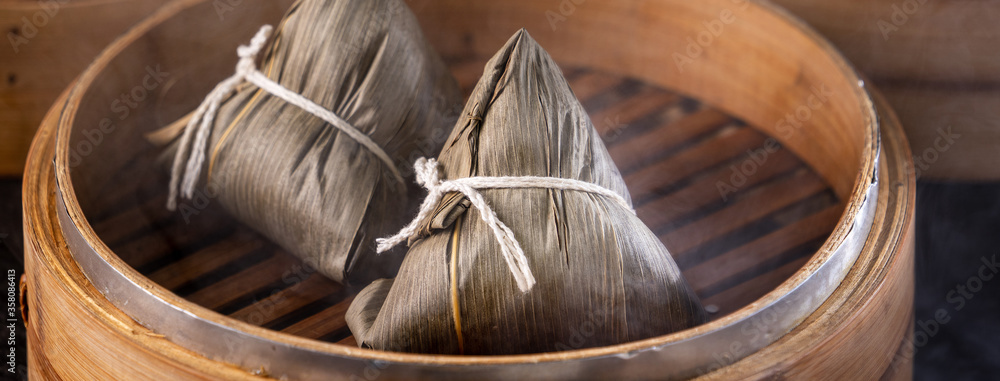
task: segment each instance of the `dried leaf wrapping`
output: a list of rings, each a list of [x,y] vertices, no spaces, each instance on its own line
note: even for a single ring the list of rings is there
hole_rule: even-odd
[[[704,310],[663,244],[630,210],[604,197],[582,192],[547,189],[490,189],[479,190],[500,219],[510,227],[524,250],[537,283],[528,293],[519,291],[493,234],[461,194],[447,195],[423,230],[430,235],[413,243],[395,280],[376,281],[359,294],[348,311],[347,321],[360,345],[382,350],[443,354],[494,355],[545,352],[616,344],[674,332],[705,322]],[[628,198],[625,184],[588,117],[549,55],[522,29],[491,59],[438,159],[445,179],[479,176],[542,176],[568,178],[597,184]]]
[[[421,191],[413,184],[410,164],[415,158],[439,151],[462,100],[458,87],[440,58],[424,39],[415,17],[401,0],[300,0],[289,10],[259,68],[270,79],[326,108],[368,136],[386,152],[406,178],[408,184],[400,185],[386,164],[359,143],[321,119],[249,84],[244,84],[222,104],[211,131],[202,183],[211,185],[222,205],[232,214],[334,280],[362,284],[375,278],[393,275],[401,259],[401,251],[375,256],[373,239],[392,233],[414,208]]]

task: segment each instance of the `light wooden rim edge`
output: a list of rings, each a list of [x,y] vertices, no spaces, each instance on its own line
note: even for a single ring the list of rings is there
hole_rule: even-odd
[[[49,123],[63,113],[66,98],[73,87],[73,83],[64,91],[46,114],[31,145],[22,186],[24,197],[22,201],[22,211],[24,215],[25,255],[42,255],[38,260],[49,260],[48,265],[44,270],[29,267],[35,259],[25,257],[25,274],[28,278],[29,287],[37,277],[54,277],[58,279],[72,279],[73,269],[57,256],[66,255],[68,251],[59,231],[51,205],[40,203],[38,199],[55,198],[54,191],[55,183],[53,163],[56,123]],[[90,293],[86,288],[95,288],[91,283],[59,282],[66,292],[81,297],[80,303],[92,309],[94,314],[112,330],[124,337],[128,337],[142,347],[174,354],[174,360],[201,370],[210,375],[235,379],[259,379],[234,365],[225,367],[214,366],[217,362],[179,347],[175,343],[145,335],[148,331],[141,327],[137,329],[135,321],[121,318],[124,313],[102,308],[112,303],[101,295],[97,289]],[[37,364],[30,358],[45,357],[44,349],[29,347],[29,364]],[[25,319],[27,330],[32,331],[42,329],[37,321],[29,325]],[[22,305],[34,314],[44,307]],[[54,176],[46,181],[41,177],[46,173]],[[46,152],[52,155],[47,157],[37,152]],[[37,293],[41,291],[28,289],[28,293]],[[31,333],[29,333],[29,345],[31,345]]]

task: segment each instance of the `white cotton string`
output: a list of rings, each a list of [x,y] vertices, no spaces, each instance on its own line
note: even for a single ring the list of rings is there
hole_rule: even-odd
[[[257,69],[255,60],[268,38],[272,29],[271,25],[263,25],[248,45],[238,47],[237,52],[240,59],[236,66],[235,74],[219,83],[208,95],[192,116],[184,130],[172,169],[167,208],[172,211],[176,208],[178,191],[185,198],[191,198],[206,156],[205,152],[211,127],[220,105],[239,84],[246,82],[256,85],[261,89],[324,120],[362,145],[384,162],[401,186],[405,183],[401,174],[384,150],[368,136],[355,128],[332,112],[299,94],[294,92],[271,80]],[[186,166],[184,164],[185,149],[191,143],[192,135],[194,139]]]
[[[617,193],[592,183],[572,179],[530,176],[508,177],[470,177],[440,182],[436,160],[420,158],[415,163],[417,181],[428,190],[428,194],[421,206],[417,216],[405,227],[392,237],[376,239],[378,253],[384,252],[407,240],[418,237],[418,228],[430,215],[446,193],[459,192],[466,196],[479,211],[482,219],[493,232],[501,248],[501,252],[520,290],[525,293],[532,288],[535,282],[524,253],[513,233],[497,216],[477,190],[486,189],[538,188],[580,191],[598,195],[608,198],[634,213],[631,205]]]

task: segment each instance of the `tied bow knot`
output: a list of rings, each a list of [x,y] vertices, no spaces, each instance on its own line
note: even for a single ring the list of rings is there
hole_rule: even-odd
[[[242,83],[247,82],[257,86],[258,88],[323,120],[347,135],[373,153],[392,173],[400,190],[405,187],[404,179],[393,162],[381,147],[369,137],[329,110],[273,81],[258,70],[255,61],[268,39],[273,28],[264,24],[248,44],[237,47],[237,54],[240,58],[233,75],[219,83],[207,96],[193,114],[185,128],[173,163],[167,205],[168,210],[176,210],[178,193],[185,198],[192,199],[195,186],[198,181],[205,158],[209,135],[217,112],[223,101]],[[184,159],[185,154],[188,154],[186,165]]]
[[[377,252],[382,253],[405,241],[419,238],[419,226],[430,217],[443,195],[450,192],[460,192],[479,210],[481,218],[493,232],[501,249],[501,253],[511,272],[519,289],[523,292],[531,290],[536,281],[533,276],[526,257],[512,230],[500,220],[477,189],[514,189],[533,188],[571,190],[586,192],[608,198],[634,213],[629,202],[613,191],[595,184],[573,179],[530,176],[508,177],[470,177],[440,182],[437,162],[433,159],[419,158],[415,164],[417,182],[429,191],[414,220],[396,234],[390,237],[377,239]]]

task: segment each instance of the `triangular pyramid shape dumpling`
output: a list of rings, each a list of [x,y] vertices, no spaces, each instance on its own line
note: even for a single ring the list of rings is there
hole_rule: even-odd
[[[270,79],[338,116],[370,139],[385,152],[405,178],[402,182],[382,159],[354,139],[317,116],[249,83],[243,83],[221,104],[211,128],[199,185],[210,185],[220,204],[231,214],[333,280],[363,285],[379,277],[392,276],[402,259],[402,251],[376,256],[374,239],[392,233],[418,204],[421,191],[414,183],[409,165],[414,158],[439,152],[461,105],[461,93],[445,64],[425,39],[416,18],[402,0],[300,0],[287,12],[268,47],[262,52],[258,70]]]
[[[661,241],[628,208],[603,196],[572,190],[540,189],[484,189],[479,191],[503,223],[510,227],[524,251],[537,284],[526,293],[519,290],[493,233],[460,193],[448,193],[423,228],[426,237],[413,241],[396,278],[379,280],[361,291],[348,310],[347,321],[360,345],[381,350],[443,354],[492,355],[546,352],[625,343],[689,328],[705,321],[705,312]],[[574,179],[598,185],[629,199],[625,184],[591,121],[550,56],[522,29],[491,59],[438,159],[444,181],[475,176],[536,176]]]

